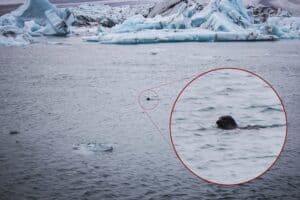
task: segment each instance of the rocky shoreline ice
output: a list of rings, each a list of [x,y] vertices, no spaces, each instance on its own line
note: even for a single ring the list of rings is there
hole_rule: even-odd
[[[181,42],[194,41],[201,42],[224,41],[260,41],[284,39],[296,39],[300,38],[300,17],[293,17],[291,12],[278,8],[259,5],[255,6],[251,5],[246,6],[242,0],[211,0],[207,5],[197,0],[166,0],[155,3],[150,3],[146,4],[114,7],[97,3],[86,3],[76,7],[60,9],[56,7],[47,0],[27,0],[24,4],[16,10],[10,13],[0,17],[0,46],[20,46],[38,42],[41,36],[84,36],[84,41],[88,41],[113,44],[133,44],[148,43],[171,42]]]

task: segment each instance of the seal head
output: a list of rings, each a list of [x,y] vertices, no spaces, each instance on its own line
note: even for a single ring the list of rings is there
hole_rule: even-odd
[[[234,117],[228,116],[221,116],[216,122],[216,123],[218,127],[219,128],[225,130],[230,130],[238,128],[238,126],[234,119],[232,118]]]

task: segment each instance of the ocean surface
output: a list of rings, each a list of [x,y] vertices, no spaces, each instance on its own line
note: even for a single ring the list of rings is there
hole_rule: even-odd
[[[299,199],[300,175],[300,138],[299,133],[300,107],[300,72],[299,68],[300,58],[300,41],[296,40],[273,42],[248,43],[244,42],[224,43],[186,43],[135,45],[103,45],[83,42],[77,38],[52,38],[53,42],[36,44],[24,47],[0,48],[0,199],[126,199],[290,199]],[[286,145],[280,157],[271,170],[256,180],[240,186],[220,186],[203,181],[192,174],[181,164],[171,146],[169,135],[169,119],[172,106],[177,95],[190,79],[206,71],[218,67],[240,67],[255,72],[270,82],[278,92],[286,107],[289,131]],[[139,99],[141,92],[152,87],[155,102],[145,100],[146,95]],[[96,150],[96,143],[114,147],[112,151]],[[147,110],[141,108],[139,102],[156,103]],[[237,118],[238,123],[249,124],[249,120]],[[17,130],[20,134],[9,134]],[[273,116],[273,111],[267,111]],[[250,132],[249,135],[257,136]]]
[[[208,181],[221,184],[237,184],[245,182],[255,178],[260,175],[270,167],[276,159],[280,152],[284,143],[286,135],[286,121],[284,111],[279,98],[269,85],[254,75],[247,72],[233,69],[221,69],[223,70],[212,71],[198,78],[189,84],[180,96],[174,107],[172,118],[172,137],[175,148],[181,159],[194,173]],[[224,130],[217,128],[216,122],[219,117],[231,115],[242,129],[228,130]],[[258,126],[262,128],[254,128]]]

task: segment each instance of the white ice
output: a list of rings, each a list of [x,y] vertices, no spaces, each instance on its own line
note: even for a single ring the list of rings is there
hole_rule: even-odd
[[[5,46],[24,45],[32,42],[33,40],[32,36],[50,35],[63,36],[67,35],[69,32],[69,24],[72,20],[72,16],[69,10],[67,9],[60,10],[53,5],[47,0],[28,0],[16,10],[10,13],[0,17],[0,45]]]
[[[0,17],[0,46],[9,46],[24,45],[39,41],[35,36],[44,36],[53,35],[57,36],[76,35],[83,35],[85,41],[105,43],[128,44],[168,42],[195,41],[201,42],[216,41],[250,41],[265,40],[288,39],[300,39],[300,17],[290,17],[287,15],[270,16],[266,22],[254,23],[254,17],[251,9],[246,9],[243,0],[211,0],[209,3],[203,4],[204,0],[166,0],[158,2],[151,8],[151,4],[143,5],[113,7],[97,3],[86,3],[77,7],[64,9],[58,9],[47,0],[27,0],[24,5],[13,12]],[[248,0],[244,1],[248,4]]]
[[[113,146],[109,144],[99,143],[84,143],[80,144],[77,144],[73,146],[73,149],[79,151],[79,153],[84,154],[90,154],[92,152],[96,153],[101,152],[112,152],[113,150]]]
[[[246,9],[242,0],[211,0],[209,4],[203,9],[199,9],[199,4],[195,0],[181,1],[174,0],[174,1],[159,3],[151,9],[147,18],[139,14],[130,17],[122,23],[108,30],[99,32],[98,37],[85,38],[86,41],[95,41],[103,43],[130,44],[145,43],[168,42],[193,41],[241,41],[270,40],[281,39],[300,38],[299,24],[300,22],[300,17],[270,17],[266,23],[254,24],[254,17],[250,10]],[[171,10],[166,10],[169,6]]]
[[[138,32],[130,33],[132,32],[122,33],[115,33],[105,34],[94,37],[88,37],[84,38],[85,41],[92,42],[99,42],[109,44],[132,44],[151,43],[174,42],[189,42],[193,41],[202,42],[207,42],[230,41],[266,41],[279,39],[275,36],[258,34],[251,32],[250,33],[246,32],[239,33],[235,32],[216,32],[204,29],[198,29],[194,28],[192,29],[168,30],[169,29],[155,30],[146,30]]]

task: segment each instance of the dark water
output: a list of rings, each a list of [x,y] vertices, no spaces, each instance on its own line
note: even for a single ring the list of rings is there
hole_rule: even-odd
[[[0,48],[0,199],[299,199],[300,176],[299,167],[300,162],[299,127],[300,116],[299,105],[300,100],[299,85],[300,41],[287,41],[264,43],[190,43],[124,46],[94,44],[66,39],[67,45],[36,44],[22,48]],[[227,187],[212,185],[196,178],[183,167],[170,147],[169,140],[165,141],[138,105],[137,98],[142,90],[167,82],[193,76],[212,68],[221,67],[243,67],[261,75],[275,87],[281,96],[287,108],[289,132],[286,148],[272,170],[257,180],[241,186]],[[173,84],[166,85],[156,90],[160,105],[149,113],[168,140],[168,122],[171,105],[180,89],[186,84],[186,80]],[[84,153],[74,149],[75,144],[99,143],[110,144],[114,147],[113,152],[94,152]],[[9,134],[10,131],[18,131],[20,134]]]

